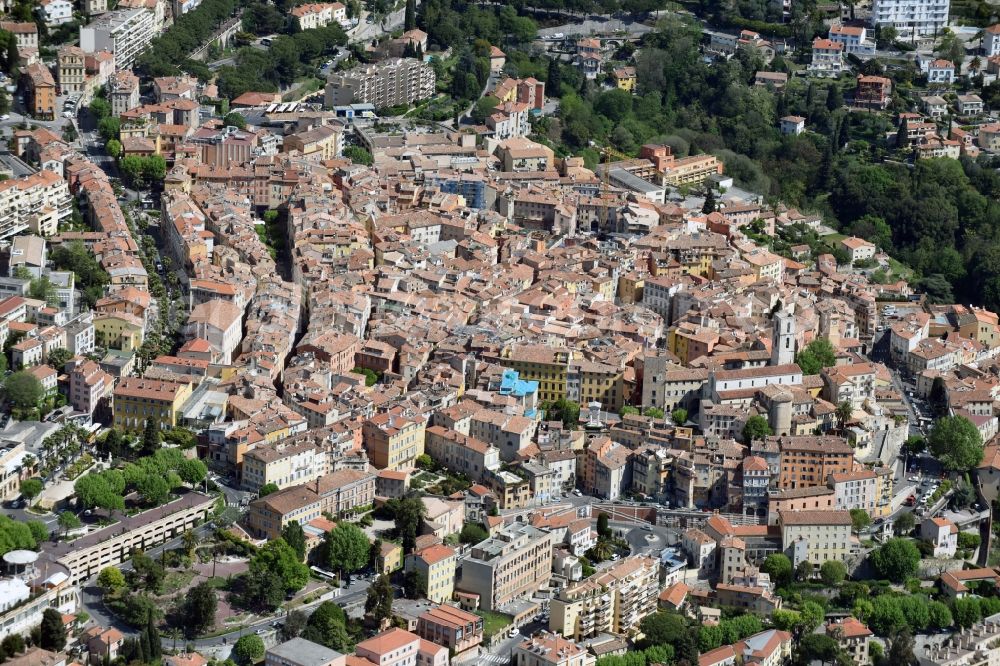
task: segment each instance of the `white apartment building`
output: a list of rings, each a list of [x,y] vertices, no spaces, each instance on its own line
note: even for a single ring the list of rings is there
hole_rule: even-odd
[[[860,58],[874,57],[875,53],[875,45],[874,41],[868,39],[866,27],[835,25],[830,27],[828,35],[829,40],[843,44],[844,54],[852,54]]]
[[[73,4],[68,0],[39,0],[37,10],[36,10],[48,26],[57,26],[72,20],[73,16]]]
[[[872,27],[894,27],[902,37],[914,35],[936,35],[947,26],[950,6],[950,0],[874,0],[871,17]]]
[[[783,551],[790,557],[794,566],[807,561],[811,563],[817,568],[827,561],[834,560],[844,562],[853,551],[852,520],[848,510],[792,510],[790,511],[779,511],[778,522],[781,534]]]
[[[865,469],[856,471],[830,474],[829,483],[834,488],[835,506],[837,510],[863,509],[872,516],[876,508],[878,477],[874,471]]]
[[[1000,55],[1000,24],[995,24],[984,29],[983,54],[987,57],[991,57]]]
[[[844,51],[844,44],[830,39],[816,38],[813,43],[812,50],[812,59],[808,69],[812,73],[818,76],[838,77],[844,69],[843,55]]]
[[[111,12],[80,28],[80,47],[87,53],[95,53],[99,51],[108,51],[114,54],[117,69],[131,69],[136,59],[149,45],[155,34],[153,13],[146,9],[132,9]]]
[[[59,175],[50,171],[44,170],[30,176],[0,182],[0,238],[5,238],[29,229],[34,233],[41,236],[52,236],[58,231],[58,223],[72,215],[72,198],[66,181]]]
[[[291,11],[292,16],[298,19],[301,30],[314,29],[324,27],[335,21],[343,26],[347,22],[346,11],[346,6],[339,2],[332,3],[313,3],[296,6]]]
[[[368,103],[380,108],[412,103],[432,96],[435,92],[436,77],[432,68],[419,60],[411,58],[395,58],[375,64],[359,66],[346,72],[333,74],[328,79],[325,90],[324,105],[329,107],[359,103]]]
[[[920,527],[920,536],[922,540],[929,541],[934,545],[933,556],[937,558],[951,558],[955,556],[958,545],[958,527],[951,521],[942,517],[925,518]]]

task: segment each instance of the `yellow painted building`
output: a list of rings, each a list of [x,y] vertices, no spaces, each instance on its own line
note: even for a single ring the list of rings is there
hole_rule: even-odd
[[[569,364],[573,357],[573,350],[566,348],[558,348],[541,345],[522,345],[505,349],[498,360],[500,364],[518,371],[520,380],[539,382],[538,397],[540,402],[554,402],[566,396]]]
[[[406,571],[416,570],[421,575],[426,583],[425,595],[429,601],[440,603],[450,600],[454,593],[454,587],[457,557],[454,549],[442,544],[436,544],[413,553],[406,558]]]
[[[135,316],[124,312],[100,314],[94,318],[95,339],[97,346],[129,352],[138,350],[144,342],[144,326],[142,320]]]
[[[380,557],[381,566],[380,571],[385,574],[390,574],[396,571],[402,567],[402,548],[397,544],[388,541],[384,541],[381,546]]]
[[[578,399],[579,405],[587,405],[592,402],[600,402],[605,410],[619,412],[624,402],[624,375],[623,370],[612,365],[582,360],[572,362],[570,375],[579,374],[579,396],[573,395],[572,399]]]
[[[415,466],[417,457],[424,453],[426,419],[418,414],[407,414],[401,407],[388,412],[376,415],[363,424],[363,445],[368,454],[371,464],[378,469],[388,469],[392,470],[407,469]]]
[[[891,469],[886,467],[879,467],[874,470],[876,474],[876,486],[875,509],[872,514],[872,518],[884,518],[889,516],[892,512],[893,482],[893,474]]]
[[[618,297],[622,304],[633,304],[641,301],[644,284],[646,275],[633,272],[619,276],[618,287]]]
[[[131,377],[125,377],[115,389],[113,396],[114,425],[119,428],[136,431],[141,430],[145,427],[146,421],[151,419],[158,422],[161,429],[174,428],[177,424],[180,410],[192,393],[191,384]]]
[[[617,68],[613,71],[613,76],[616,86],[620,89],[630,93],[635,90],[637,78],[636,75],[636,68],[628,65],[627,67]]]

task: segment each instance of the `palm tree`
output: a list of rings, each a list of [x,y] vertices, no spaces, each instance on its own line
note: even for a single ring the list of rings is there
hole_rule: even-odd
[[[599,561],[603,561],[611,558],[613,554],[612,545],[607,541],[603,540],[599,540],[597,544],[590,550],[595,560]]]
[[[976,56],[971,59],[969,63],[968,68],[972,76],[975,77],[978,73],[982,66],[982,62],[979,56]]]
[[[843,401],[837,405],[835,413],[838,423],[839,429],[843,431],[847,422],[851,417],[853,413],[853,408],[849,402]]]

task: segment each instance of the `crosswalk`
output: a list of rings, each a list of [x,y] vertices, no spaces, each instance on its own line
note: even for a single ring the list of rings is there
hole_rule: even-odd
[[[477,660],[477,664],[493,664],[500,665],[509,663],[510,658],[508,654],[497,654],[487,653],[480,656]]]

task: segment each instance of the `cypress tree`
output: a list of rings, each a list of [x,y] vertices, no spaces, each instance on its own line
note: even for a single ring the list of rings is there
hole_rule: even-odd
[[[406,0],[404,24],[404,30],[408,31],[416,28],[416,21],[415,14],[416,6],[415,0]]]
[[[147,621],[146,634],[149,645],[149,660],[155,660],[160,658],[162,653],[160,638],[159,634],[154,622],[152,610],[147,613]]]

